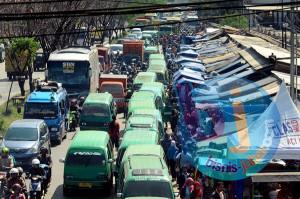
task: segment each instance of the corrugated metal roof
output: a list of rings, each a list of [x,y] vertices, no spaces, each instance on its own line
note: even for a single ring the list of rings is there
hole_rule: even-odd
[[[245,60],[246,61],[256,70],[262,69],[264,67],[271,64],[268,62],[270,61],[259,54],[254,50],[251,48],[249,48],[244,50],[239,52],[239,53]]]
[[[210,58],[206,58],[201,61],[205,64],[207,64],[212,63],[220,61],[227,59],[230,59],[236,56],[238,54],[234,53],[230,52],[232,53],[227,53],[222,55]]]

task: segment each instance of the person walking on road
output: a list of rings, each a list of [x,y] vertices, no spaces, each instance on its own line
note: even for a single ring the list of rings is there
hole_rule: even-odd
[[[167,152],[167,157],[169,164],[172,177],[174,180],[176,177],[176,157],[179,151],[179,150],[176,145],[176,142],[173,140],[172,140]]]
[[[118,122],[116,120],[116,116],[112,116],[112,120],[110,124],[109,125],[109,135],[113,145],[114,146],[115,146],[117,150],[119,146],[120,131],[119,133],[120,129],[120,126]]]

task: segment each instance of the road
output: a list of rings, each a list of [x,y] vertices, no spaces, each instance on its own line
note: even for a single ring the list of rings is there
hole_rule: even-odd
[[[9,90],[11,83],[7,78],[5,70],[5,67],[4,62],[2,63],[0,63],[0,105],[7,101]],[[20,93],[20,90],[17,82],[14,82],[12,88],[11,97],[16,95]],[[34,80],[36,78],[44,79],[44,72],[34,72],[33,75]],[[25,89],[28,90],[29,88],[28,81],[26,81],[25,85]]]
[[[69,198],[76,199],[95,198],[95,197],[99,198],[99,195],[92,196],[86,197],[86,193],[83,193],[85,192],[73,194],[77,196],[69,197],[64,197],[62,192],[63,178],[63,171],[64,167],[63,163],[60,163],[59,160],[60,158],[64,158],[68,149],[69,146],[75,134],[74,132],[69,132],[71,133],[68,133],[67,139],[64,140],[61,145],[52,147],[52,156],[53,162],[52,175],[52,179],[51,184],[45,197],[47,199],[56,199]],[[123,115],[118,115],[117,120],[119,122],[121,130],[124,129],[124,120],[122,116]],[[113,195],[112,196],[107,198],[107,199],[114,198]]]

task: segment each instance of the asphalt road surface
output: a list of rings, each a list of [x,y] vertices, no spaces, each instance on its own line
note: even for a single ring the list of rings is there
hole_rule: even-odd
[[[65,158],[66,153],[71,142],[75,134],[75,132],[72,132],[68,133],[67,138],[63,141],[61,145],[55,146],[52,147],[52,161],[53,159],[52,177],[51,184],[45,197],[47,199],[56,199],[69,198],[76,199],[97,198],[102,198],[97,194],[90,194],[86,192],[80,192],[72,193],[75,195],[71,197],[64,197],[63,194],[62,190],[63,184],[63,174],[64,164],[59,162],[59,159],[64,158]],[[122,130],[124,127],[124,122],[123,115],[118,115],[117,120],[119,123]],[[110,197],[106,197],[107,199],[114,198],[114,193],[112,188],[112,193]]]
[[[9,91],[11,83],[12,82],[8,80],[5,70],[5,66],[4,62],[2,63],[0,63],[0,105],[7,101]],[[20,90],[17,82],[15,81],[13,84],[11,93],[11,97],[16,95],[20,93]],[[33,78],[35,79],[37,78],[44,79],[44,72],[34,72],[33,74]],[[28,81],[26,81],[25,84],[25,90],[29,89]]]

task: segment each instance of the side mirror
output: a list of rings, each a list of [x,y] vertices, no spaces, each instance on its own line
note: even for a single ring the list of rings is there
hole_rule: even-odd
[[[65,159],[64,158],[60,158],[59,161],[61,163],[65,163]]]
[[[118,198],[122,198],[123,194],[121,193],[117,193],[116,196]]]

